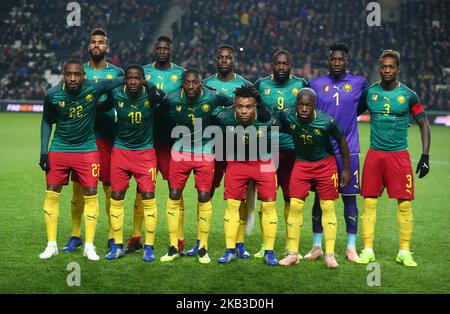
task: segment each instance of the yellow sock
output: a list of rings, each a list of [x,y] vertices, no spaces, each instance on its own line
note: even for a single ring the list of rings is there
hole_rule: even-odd
[[[84,196],[83,189],[78,182],[73,181],[73,191],[71,203],[72,230],[72,236],[80,238],[81,234],[81,218],[83,213],[84,203]]]
[[[184,240],[184,216],[185,212],[184,207],[184,200],[182,196],[180,200],[179,215],[178,234],[178,239],[180,240]]]
[[[142,226],[144,218],[144,214],[142,202],[142,197],[141,193],[137,192],[136,195],[134,207],[133,218],[133,228],[132,237],[141,237],[142,233]]]
[[[145,231],[145,245],[153,245],[154,243],[156,229],[157,223],[157,210],[156,199],[154,198],[152,199],[148,199],[142,200],[144,213],[145,219],[144,217]]]
[[[302,210],[304,206],[305,202],[303,200],[296,198],[291,198],[289,215],[286,223],[287,235],[287,243],[289,252],[298,253],[299,247],[300,236],[301,230],[303,226],[303,219]]]
[[[90,196],[84,196],[84,200],[85,204],[84,209],[85,231],[85,243],[94,243],[95,234],[96,230],[96,225],[98,220],[99,210],[98,194]]]
[[[111,199],[110,202],[111,206],[110,207],[110,218],[111,228],[113,232],[112,236],[113,237],[108,239],[114,239],[115,244],[123,244],[123,236],[124,214],[124,200],[117,200]]]
[[[226,249],[234,249],[236,245],[237,240],[237,235],[240,224],[239,211],[240,207],[243,202],[239,200],[231,199],[227,199],[227,206],[225,211],[224,224],[225,235],[226,243]]]
[[[372,249],[374,240],[374,232],[376,220],[376,208],[378,199],[374,198],[366,197],[364,200],[364,205],[363,212],[361,217],[362,227],[362,232],[364,243],[364,249]]]
[[[320,203],[322,211],[322,218],[323,234],[325,242],[325,249],[326,253],[330,254],[334,254],[335,243],[337,230],[337,221],[335,213],[335,200],[320,200]]]
[[[264,241],[264,231],[262,219],[262,210],[260,209],[258,213],[259,217],[259,221],[260,225],[261,233],[263,241]]]
[[[196,218],[197,224],[197,240],[200,240],[201,234],[199,222],[199,207],[197,206]]]
[[[288,226],[287,224],[290,211],[290,202],[286,202],[285,200],[284,205],[284,211],[283,209],[284,215],[284,219],[286,227],[286,236],[288,233]]]
[[[45,199],[44,204],[44,217],[46,228],[47,236],[49,242],[56,242],[57,238],[57,228],[59,213],[59,197],[60,193],[52,191],[47,190]]]
[[[398,204],[398,217],[397,215],[399,225],[400,235],[400,250],[409,251],[410,249],[410,243],[412,238],[413,226],[413,216],[411,204],[411,200],[406,200],[400,201],[399,199]]]
[[[176,249],[178,246],[178,237],[179,209],[179,205],[180,201],[178,200],[173,200],[169,198],[167,202],[166,209],[166,214],[168,229],[169,234],[170,246],[174,246]]]
[[[202,203],[198,202],[197,205],[199,212],[199,224],[198,222],[200,234],[199,241],[200,239],[199,249],[203,248],[204,247],[207,251],[208,247],[208,238],[211,225],[212,209],[212,205],[211,201],[207,201],[209,202]]]
[[[265,250],[273,250],[277,231],[278,217],[277,217],[275,201],[271,202],[266,202],[262,201],[261,203],[262,221],[264,241]]]
[[[111,225],[110,215],[111,199],[111,193],[112,195],[111,187],[112,186],[108,185],[103,184],[103,188],[105,195],[105,208],[108,220],[109,229],[108,234],[108,239],[113,239],[114,237],[113,229]]]
[[[248,210],[247,205],[245,201],[242,201],[239,207],[239,225],[236,238],[236,243],[244,243],[245,234],[245,230],[247,222],[248,216]]]

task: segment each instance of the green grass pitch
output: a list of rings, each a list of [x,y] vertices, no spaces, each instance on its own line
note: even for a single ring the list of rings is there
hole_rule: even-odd
[[[158,260],[152,263],[144,263],[140,252],[115,261],[108,261],[102,257],[107,253],[107,220],[104,208],[104,196],[100,185],[100,216],[95,244],[101,258],[100,262],[90,262],[83,258],[81,249],[74,253],[65,253],[61,250],[70,235],[70,207],[71,187],[64,188],[61,196],[58,235],[59,255],[47,261],[41,261],[37,256],[45,248],[46,238],[42,208],[45,190],[45,177],[38,165],[40,141],[39,137],[41,115],[1,113],[0,118],[0,205],[1,209],[0,232],[0,293],[248,293],[450,293],[450,274],[448,270],[450,246],[449,226],[450,220],[450,149],[449,144],[450,128],[432,126],[431,172],[425,179],[415,178],[416,199],[413,203],[415,221],[412,248],[419,266],[413,270],[394,263],[398,249],[398,228],[396,214],[396,201],[387,199],[386,192],[378,204],[375,240],[375,251],[381,271],[381,286],[368,287],[366,279],[370,272],[365,266],[348,263],[344,258],[346,240],[342,201],[337,201],[338,233],[336,246],[337,258],[341,268],[334,270],[327,270],[322,261],[301,261],[298,265],[289,267],[268,267],[259,259],[239,260],[229,265],[219,265],[216,261],[224,251],[223,217],[225,205],[222,188],[217,191],[213,203],[213,219],[209,248],[212,263],[208,265],[200,265],[195,258],[183,257],[170,264],[163,264],[159,260],[167,248],[168,238],[165,217],[165,204],[167,196],[167,183],[159,179],[157,186],[158,222],[155,249]],[[193,246],[196,236],[195,208],[196,202],[196,193],[191,179],[185,190],[186,217],[185,221],[187,248]],[[301,237],[301,253],[306,254],[311,245],[311,208],[313,196],[309,196],[304,212],[305,225]],[[285,243],[285,227],[282,214],[282,198],[280,192],[277,207],[280,222],[276,242],[276,256],[282,259]],[[410,128],[409,144],[414,170],[420,154],[420,131],[415,125]],[[69,272],[66,268],[69,262],[79,262],[81,269],[81,287],[69,287],[65,281]],[[126,199],[125,239],[131,234],[132,214],[135,186],[133,182]],[[256,219],[253,234],[246,239],[246,247],[252,254],[258,249],[261,239],[258,220]],[[369,139],[369,129],[367,124],[360,124],[362,153],[366,153]],[[362,248],[362,236],[358,233],[358,249]],[[362,207],[362,198],[358,199],[360,214]]]

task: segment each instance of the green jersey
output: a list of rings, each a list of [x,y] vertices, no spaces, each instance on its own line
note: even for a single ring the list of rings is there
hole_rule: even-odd
[[[169,112],[167,116],[178,126],[185,126],[189,132],[188,134],[179,134],[178,140],[174,144],[173,149],[184,152],[203,153],[213,153],[213,147],[206,145],[212,140],[209,138],[203,138],[203,132],[208,126],[212,125],[213,116],[220,110],[220,107],[232,104],[232,99],[221,93],[214,92],[204,86],[199,97],[193,101],[189,101],[186,97],[183,89],[175,93],[166,96],[163,100],[161,104]]]
[[[153,138],[153,131],[154,115],[155,109],[160,105],[157,103],[151,103],[149,94],[146,88],[144,86],[142,93],[136,98],[130,97],[126,90],[125,86],[113,90],[110,94],[117,114],[116,137],[114,145],[116,147],[129,150],[142,150],[152,148],[154,147]]]
[[[298,91],[303,88],[309,86],[305,79],[291,75],[289,80],[282,84],[277,83],[274,79],[272,74],[266,77],[259,79],[255,84],[255,86],[261,94],[261,103],[274,114],[278,111],[288,108],[295,108]],[[294,145],[292,139],[288,134],[280,133],[280,150],[294,150]]]
[[[96,112],[94,129],[96,138],[105,139],[109,139],[113,140],[115,135],[114,131],[115,113],[113,108],[107,111],[100,111]],[[84,66],[84,70],[86,73],[86,79],[97,81],[100,79],[111,79],[117,77],[123,77],[124,75],[123,70],[107,62],[106,65],[103,69],[97,70],[91,67],[89,63],[85,63]],[[98,101],[102,103],[107,99],[107,95],[105,94],[100,97]]]
[[[224,137],[228,138],[232,137],[234,140],[233,150],[229,150],[227,145],[226,156],[226,160],[241,161],[267,160],[271,158],[271,150],[272,138],[279,135],[272,130],[272,126],[277,126],[278,130],[278,124],[276,120],[272,119],[267,122],[261,122],[257,120],[253,121],[249,126],[245,127],[240,124],[236,117],[235,111],[234,107],[222,108],[215,116],[215,121],[220,125],[224,127],[226,134]]]
[[[236,88],[240,87],[246,84],[251,84],[251,83],[241,76],[237,74],[234,74],[234,78],[232,80],[228,81],[221,81],[217,76],[217,74],[214,75],[208,78],[203,81],[204,85],[224,94],[231,98],[234,98],[235,96],[233,92],[237,89]]]
[[[144,66],[145,75],[147,80],[154,84],[158,89],[163,91],[168,94],[179,92],[182,84],[182,77],[185,69],[172,63],[168,69],[164,70],[160,70],[155,67],[155,62]],[[155,120],[155,138],[171,142],[171,131],[175,124],[168,117],[157,110]]]
[[[344,135],[342,128],[337,124],[333,118],[324,112],[318,109],[315,110],[313,119],[311,121],[305,122],[298,118],[295,109],[287,109],[279,113],[280,123],[282,127],[282,131],[289,133],[294,142],[296,158],[296,161],[313,162],[322,160],[334,154],[333,147],[330,138],[330,136],[337,141]]]
[[[425,114],[418,97],[416,93],[403,84],[398,81],[398,86],[391,90],[386,90],[381,87],[379,83],[375,83],[364,91],[360,101],[358,112],[361,113],[367,109],[370,114],[370,148],[382,151],[397,151],[406,150],[408,146],[408,133],[409,115],[412,114],[415,120],[422,118]]]
[[[61,152],[80,152],[97,151],[94,128],[96,109],[96,105],[100,97],[110,90],[124,84],[123,78],[115,78],[113,79],[94,81],[86,80],[78,94],[74,95],[68,93],[65,88],[65,84],[62,82],[48,90],[44,100],[44,117],[49,121],[56,123],[56,128],[50,149],[50,151]]]

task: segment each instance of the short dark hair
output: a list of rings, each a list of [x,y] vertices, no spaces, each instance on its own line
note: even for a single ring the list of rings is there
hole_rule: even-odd
[[[135,69],[139,71],[143,78],[145,78],[145,73],[143,67],[137,64],[129,64],[125,69],[125,77],[126,75],[130,69]]]
[[[255,87],[254,85],[248,83],[246,84],[241,86],[235,89],[234,93],[235,95],[235,97],[250,98],[254,98],[258,104],[262,100],[259,92]]]
[[[83,65],[82,61],[76,58],[72,58],[70,59],[64,63],[63,69],[65,70],[66,66],[70,64],[77,64],[81,66],[83,69]]]
[[[391,57],[395,59],[396,59],[397,66],[400,66],[400,54],[398,51],[387,49],[388,50],[384,50],[379,59],[379,62],[377,63],[381,64],[381,63],[384,58]]]
[[[160,36],[156,39],[156,43],[163,41],[164,41],[170,44],[171,46],[173,43],[173,42],[171,38],[167,36],[163,35],[161,36]]]
[[[336,42],[331,45],[329,49],[330,49],[330,52],[335,51],[341,51],[347,54],[349,53],[349,49],[347,45],[344,43],[340,42]]]
[[[277,51],[273,54],[272,61],[275,62],[276,57],[281,54],[286,54],[289,58],[291,62],[293,61],[291,53],[286,50],[282,49],[281,49]]]
[[[107,33],[104,29],[100,28],[97,28],[95,29],[91,32],[90,37],[94,36],[95,35],[99,35],[107,37]]]
[[[228,44],[222,44],[218,46],[217,52],[220,53],[218,52],[222,49],[227,49],[231,50],[231,51],[234,55],[235,51],[235,50],[233,46]]]
[[[192,67],[187,69],[186,70],[183,74],[182,79],[184,80],[187,75],[189,74],[193,74],[200,78],[200,79],[202,78],[202,74],[201,74],[200,70],[199,70],[196,68]]]
[[[316,101],[317,95],[315,91],[312,88],[306,87],[303,88],[298,91],[297,97],[297,101],[303,95],[311,97],[314,99],[314,104]]]

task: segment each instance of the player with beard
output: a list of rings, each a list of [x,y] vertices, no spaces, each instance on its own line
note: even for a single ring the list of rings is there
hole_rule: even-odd
[[[255,85],[261,95],[261,103],[276,115],[278,111],[281,111],[287,108],[295,108],[297,94],[300,89],[309,86],[306,80],[295,76],[291,74],[293,64],[291,54],[285,50],[279,50],[273,55],[272,66],[273,74],[258,80]],[[278,183],[282,189],[285,203],[284,208],[284,218],[286,223],[289,214],[290,202],[289,191],[290,177],[295,158],[294,144],[290,135],[282,132],[279,139],[279,152],[272,152],[273,155],[279,153],[279,165],[277,172]],[[261,249],[254,256],[261,259],[264,255],[265,249],[261,244]]]
[[[95,118],[95,131],[96,141],[100,157],[100,166],[99,179],[103,184],[103,188],[105,195],[105,207],[108,219],[109,218],[111,193],[110,178],[110,165],[111,153],[115,137],[114,127],[115,119],[115,111],[113,107],[109,110],[97,110]],[[106,61],[105,57],[109,50],[108,38],[105,30],[98,28],[91,31],[88,49],[90,60],[83,66],[86,74],[86,79],[97,81],[99,79],[110,79],[123,76],[123,70]],[[72,174],[73,192],[71,203],[72,225],[72,235],[63,251],[68,252],[74,252],[78,246],[82,245],[81,232],[81,219],[84,205],[83,190],[75,173]],[[113,243],[113,233],[110,222],[109,224],[108,240],[108,246],[110,250]],[[105,102],[107,98],[106,93],[98,99],[99,104]]]

